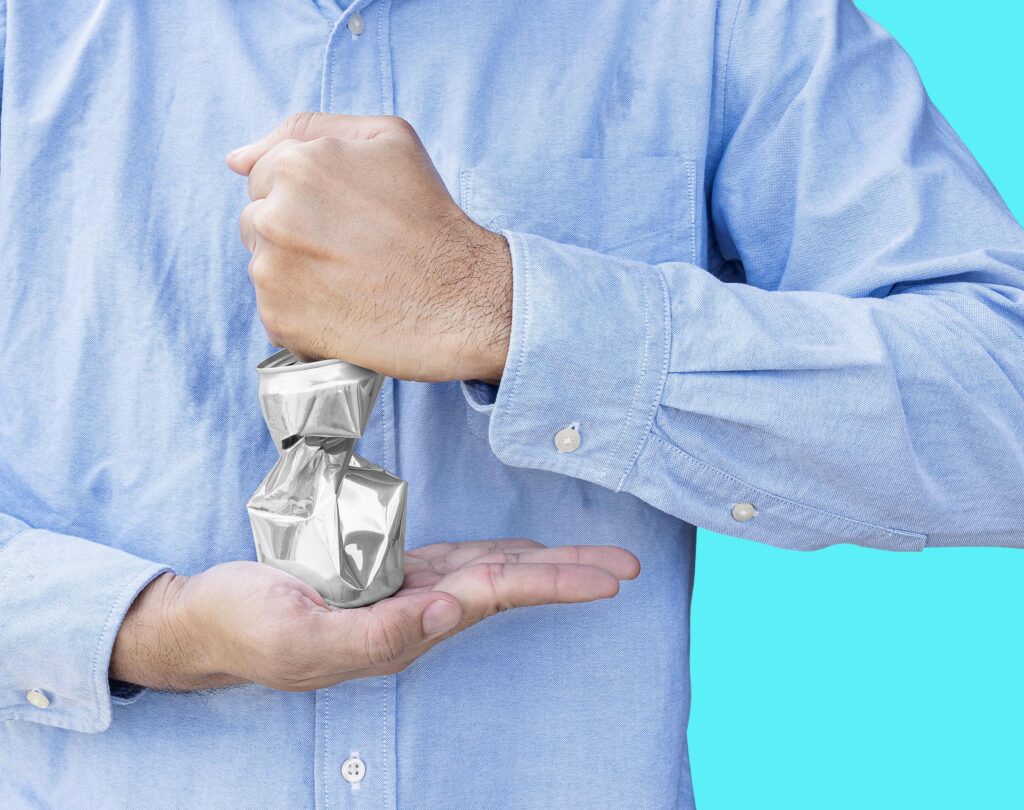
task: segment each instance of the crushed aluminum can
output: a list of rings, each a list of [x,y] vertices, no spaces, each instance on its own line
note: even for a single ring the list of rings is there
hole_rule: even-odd
[[[370,604],[393,594],[401,585],[404,575],[404,543],[407,483],[352,452],[357,438],[362,434],[383,381],[382,375],[342,361],[330,360],[302,363],[285,349],[260,362],[260,404],[268,427],[281,456],[247,503],[258,560],[289,572],[315,588],[329,605],[346,608]]]

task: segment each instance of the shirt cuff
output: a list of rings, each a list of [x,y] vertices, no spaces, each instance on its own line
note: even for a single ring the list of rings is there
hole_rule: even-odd
[[[462,389],[468,405],[474,410],[485,415],[490,415],[497,395],[498,387],[493,384],[477,380],[468,380],[461,383]]]
[[[513,309],[509,352],[502,381],[496,392],[476,382],[462,384],[469,407],[490,414],[488,440],[498,459],[511,466],[548,470],[619,490],[651,429],[665,379],[670,345],[668,295],[658,267],[616,258],[531,235],[506,231],[513,265]]]
[[[126,612],[140,591],[156,576],[171,569],[95,542],[36,529],[27,529],[13,536],[0,550],[0,645],[0,720],[22,720],[82,732],[101,732],[110,726],[112,714],[108,669],[114,641]],[[130,700],[135,693],[120,695]]]

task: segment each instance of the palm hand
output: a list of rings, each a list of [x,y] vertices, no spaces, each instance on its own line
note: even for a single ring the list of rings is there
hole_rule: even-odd
[[[619,548],[590,546],[548,548],[528,539],[434,544],[406,553],[406,575],[402,588],[393,596],[367,607],[344,610],[329,608],[315,590],[291,575],[267,565],[249,562],[226,563],[187,579],[172,588],[170,628],[179,649],[205,687],[250,681],[285,690],[312,690],[352,679],[399,672],[438,642],[505,609],[545,604],[585,602],[615,596],[621,579],[631,579],[639,573],[639,562],[629,553]]]

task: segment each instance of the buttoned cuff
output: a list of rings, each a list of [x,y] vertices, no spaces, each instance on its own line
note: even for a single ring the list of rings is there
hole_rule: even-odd
[[[108,672],[113,644],[125,614],[139,592],[158,575],[171,569],[113,548],[79,538],[33,529],[24,529],[0,548],[0,667],[0,720],[23,720],[80,732],[101,732],[111,723],[111,693]],[[137,691],[118,696],[130,700]]]
[[[489,415],[488,441],[497,458],[508,465],[553,471],[618,490],[637,457],[652,424],[666,376],[669,345],[669,302],[660,270],[654,267],[516,232],[504,232],[511,251],[513,271],[513,309],[509,352],[502,381],[498,389],[477,382],[462,384],[468,405]]]

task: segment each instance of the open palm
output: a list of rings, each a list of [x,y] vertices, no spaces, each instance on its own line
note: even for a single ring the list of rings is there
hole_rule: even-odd
[[[202,665],[209,686],[251,681],[284,690],[310,690],[353,679],[398,672],[440,641],[505,609],[546,604],[584,602],[616,596],[621,580],[637,577],[640,565],[632,554],[616,547],[576,546],[548,548],[532,540],[514,540],[434,544],[407,552],[404,586],[395,595],[367,607],[343,610],[330,608],[315,590],[294,576],[267,565],[249,562],[224,563],[183,581],[173,600],[178,642],[186,647],[181,654]]]

